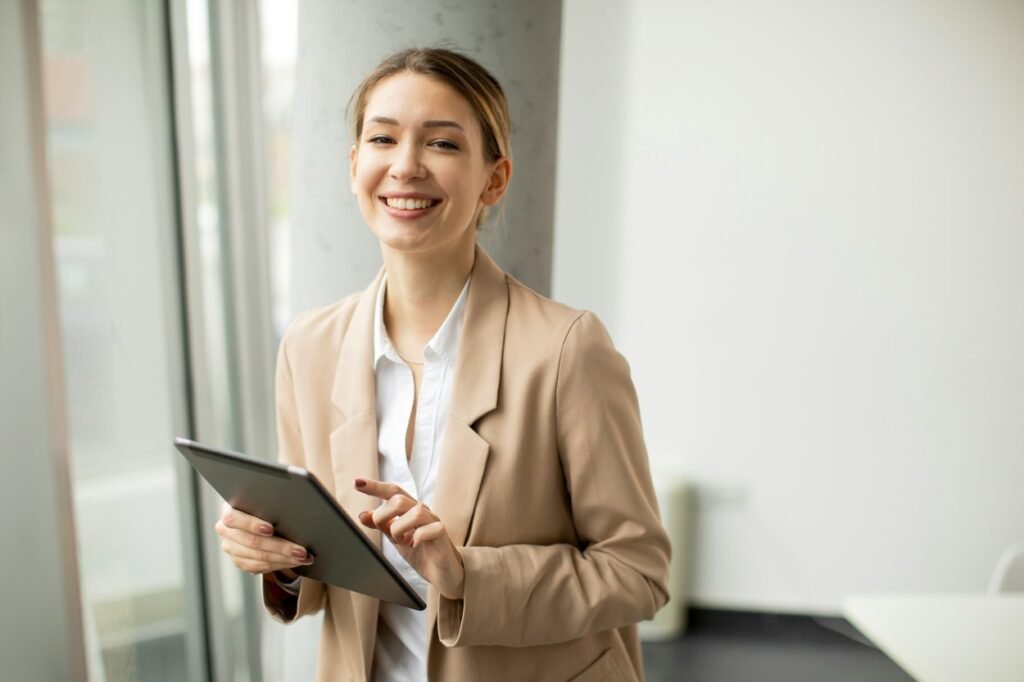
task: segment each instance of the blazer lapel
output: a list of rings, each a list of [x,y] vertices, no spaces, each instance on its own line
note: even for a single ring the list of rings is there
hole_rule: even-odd
[[[331,400],[340,412],[338,426],[330,433],[330,449],[336,496],[347,513],[355,519],[360,511],[371,510],[379,504],[376,499],[355,490],[352,479],[356,476],[375,478],[379,476],[375,378],[373,362],[373,331],[376,297],[383,274],[383,268],[372,283],[361,295],[344,334],[333,382]],[[361,644],[364,672],[368,677],[372,664],[379,602],[374,598],[351,592],[357,636]],[[377,547],[381,547],[381,533],[359,527]]]
[[[376,499],[355,490],[351,480],[355,476],[378,477],[378,446],[375,377],[373,363],[373,327],[377,292],[383,275],[383,268],[369,287],[361,295],[344,334],[334,377],[331,400],[341,413],[339,423],[330,435],[330,446],[337,496],[344,509],[354,518],[361,511],[376,508]],[[379,532],[367,531],[369,536],[380,546]]]
[[[478,245],[459,345],[453,388],[439,470],[433,510],[443,522],[450,538],[457,548],[465,545],[482,478],[491,446],[473,429],[474,422],[497,407],[508,306],[508,285],[504,273]],[[428,650],[428,661],[438,643],[436,624],[439,600],[437,589],[431,586],[429,590],[427,619],[431,640]]]
[[[439,469],[434,511],[442,520],[453,543],[458,547],[465,544],[471,519],[489,452],[489,444],[472,428],[474,423],[497,406],[508,305],[508,292],[505,274],[481,248],[477,247],[456,364],[454,383]]]

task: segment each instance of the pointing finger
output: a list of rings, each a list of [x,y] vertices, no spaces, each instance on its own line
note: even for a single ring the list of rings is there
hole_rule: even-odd
[[[411,499],[413,497],[407,493],[399,486],[395,484],[364,478],[357,478],[353,480],[356,489],[365,494],[387,500],[396,495],[403,495]]]

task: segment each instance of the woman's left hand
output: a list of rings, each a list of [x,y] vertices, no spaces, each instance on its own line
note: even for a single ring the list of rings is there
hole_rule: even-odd
[[[360,512],[359,519],[364,526],[380,531],[391,540],[405,560],[446,598],[453,600],[462,599],[464,594],[465,572],[461,556],[452,542],[441,520],[425,505],[414,499],[397,485],[364,478],[355,478],[354,487],[361,492],[382,499],[383,503],[373,512]]]

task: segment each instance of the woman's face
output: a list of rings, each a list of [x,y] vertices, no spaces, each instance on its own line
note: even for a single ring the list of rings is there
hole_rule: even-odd
[[[440,249],[458,249],[459,245],[475,242],[475,219],[482,206],[496,204],[506,190],[510,167],[507,160],[489,162],[485,159],[480,125],[470,104],[448,85],[419,74],[403,72],[382,80],[370,92],[365,110],[362,135],[350,152],[350,183],[364,217],[376,237],[386,246],[401,251],[422,252]]]

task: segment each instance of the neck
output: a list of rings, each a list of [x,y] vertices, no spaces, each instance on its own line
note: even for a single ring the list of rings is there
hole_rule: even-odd
[[[461,291],[473,267],[475,256],[475,233],[472,241],[445,252],[411,253],[392,249],[382,244],[382,252],[387,279],[384,313],[384,322],[392,341],[400,348],[413,352],[412,359],[419,359],[419,351],[440,327]]]

